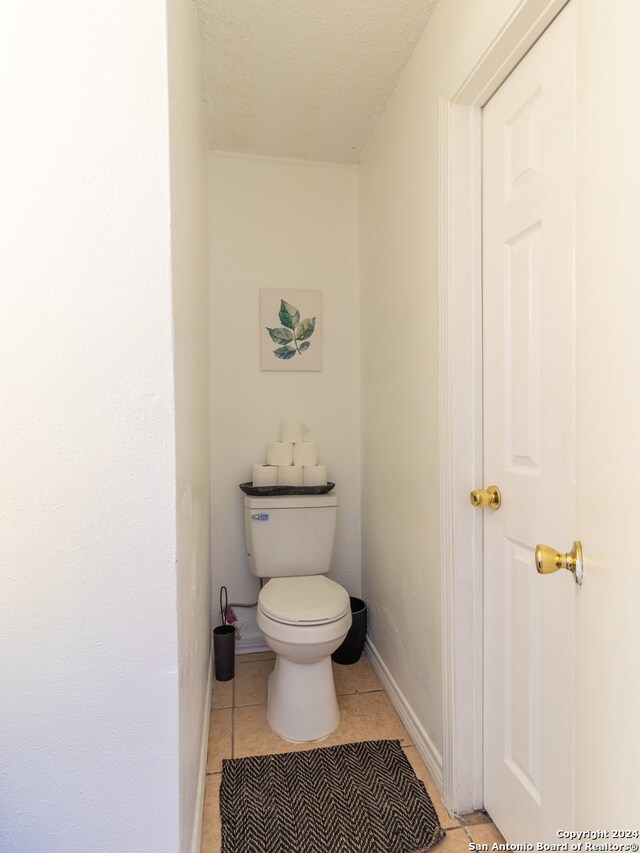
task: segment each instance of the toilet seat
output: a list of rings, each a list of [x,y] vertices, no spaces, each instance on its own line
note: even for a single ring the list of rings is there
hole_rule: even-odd
[[[350,600],[347,591],[340,585],[321,575],[315,576],[272,578],[261,590],[258,601],[258,607],[265,616],[279,623],[293,625],[320,625],[337,621],[350,612]]]

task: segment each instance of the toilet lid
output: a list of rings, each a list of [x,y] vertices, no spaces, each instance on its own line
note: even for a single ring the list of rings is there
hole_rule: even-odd
[[[348,593],[343,587],[323,576],[305,576],[301,577],[273,578],[264,586],[259,595],[259,607],[265,615],[276,621],[288,624],[320,624],[337,620],[350,611],[350,601]]]

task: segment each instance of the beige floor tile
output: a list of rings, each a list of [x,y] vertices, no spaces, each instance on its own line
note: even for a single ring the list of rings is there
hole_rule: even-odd
[[[329,738],[326,742],[345,743],[364,740],[398,739],[404,747],[412,742],[400,719],[384,691],[379,692],[361,693],[339,696],[338,700],[341,712],[341,721],[337,732]]]
[[[307,749],[363,740],[398,739],[404,745],[410,744],[409,736],[385,693],[381,691],[340,696],[338,700],[341,712],[341,719],[338,730],[322,741],[303,744],[293,744],[282,739],[271,730],[266,719],[266,705],[259,705],[236,707],[235,714],[234,747],[234,757],[242,757]],[[236,686],[236,705],[239,687]]]
[[[434,853],[469,853],[469,839],[464,828],[447,830],[444,840],[433,849]]]
[[[493,823],[481,824],[468,826],[467,829],[472,840],[477,843],[485,843],[489,844],[496,843],[505,843],[505,840],[497,828]]]
[[[468,825],[487,824],[492,823],[490,816],[484,811],[480,810],[464,815],[460,818],[460,823],[463,825]]]
[[[232,757],[232,709],[215,709],[211,711],[207,764],[207,773],[214,773],[221,772],[222,766],[222,759]]]
[[[236,657],[236,665],[240,662],[248,662],[258,660],[271,660],[275,659],[275,654],[272,652],[259,652],[261,653],[237,654]]]
[[[200,853],[220,853],[221,845],[221,827],[219,805],[219,794],[221,774],[214,774],[206,777],[201,846]]]
[[[250,705],[267,704],[267,684],[269,676],[274,669],[275,660],[263,659],[261,660],[237,663],[235,670],[235,707]]]
[[[412,746],[404,747],[404,751],[418,778],[423,782],[432,801],[441,825],[445,829],[452,828],[456,828],[460,826],[460,821],[455,817],[451,815],[442,802],[440,793],[433,780],[425,764],[416,748]]]
[[[366,657],[362,656],[357,663],[350,665],[342,665],[333,663],[333,670],[335,687],[338,695],[377,691],[382,690],[382,686]]]
[[[312,744],[295,744],[284,740],[272,731],[267,722],[266,715],[266,705],[253,705],[236,708],[234,714],[234,757],[245,757],[253,755],[259,755],[274,754],[295,751],[301,749],[313,748],[318,745],[324,745],[325,742]]]
[[[233,697],[234,679],[223,682],[214,679],[212,689],[212,699],[211,708],[223,708],[232,707],[233,703]]]
[[[476,812],[459,820],[447,811],[433,780],[391,703],[365,657],[353,666],[333,666],[341,713],[341,721],[338,730],[323,741],[296,745],[282,739],[271,730],[266,719],[266,683],[273,666],[274,656],[268,653],[238,656],[236,662],[236,677],[234,682],[214,682],[208,758],[206,783],[201,853],[220,853],[219,793],[221,761],[232,754],[237,757],[295,751],[356,741],[388,738],[399,740],[417,776],[423,781],[432,800],[442,826],[448,831],[445,839],[435,850],[444,853],[469,853],[469,837],[476,843],[505,842],[486,812]],[[235,712],[228,705],[235,693]]]

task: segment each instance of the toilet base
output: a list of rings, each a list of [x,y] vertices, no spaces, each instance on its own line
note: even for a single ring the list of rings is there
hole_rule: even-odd
[[[292,742],[306,742],[324,739],[338,728],[340,716],[336,695],[330,655],[314,663],[299,663],[284,659],[279,654],[276,658],[275,668],[269,679],[268,690],[267,721],[274,732],[286,740]]]

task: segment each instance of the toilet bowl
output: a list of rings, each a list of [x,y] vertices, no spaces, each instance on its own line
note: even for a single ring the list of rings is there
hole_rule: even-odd
[[[324,739],[338,727],[340,717],[333,679],[331,656],[345,638],[352,621],[349,596],[344,588],[323,576],[273,578],[261,590],[258,603],[257,622],[267,644],[277,655],[274,670],[269,679],[267,714],[268,723],[275,732],[288,741],[303,742]]]

